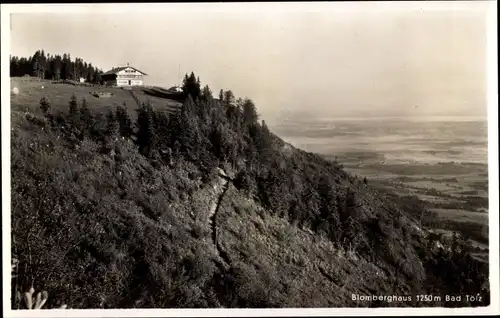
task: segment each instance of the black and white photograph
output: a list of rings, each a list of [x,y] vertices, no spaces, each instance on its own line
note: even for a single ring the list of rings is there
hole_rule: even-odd
[[[87,309],[95,317],[208,315],[231,316],[248,314],[283,315],[335,315],[340,311],[370,314],[375,307],[406,314],[426,310],[435,315],[461,310],[467,313],[498,313],[498,120],[497,51],[496,1],[438,1],[354,2],[271,3],[39,4],[2,4],[2,109],[2,177],[3,305],[5,317],[82,317]]]

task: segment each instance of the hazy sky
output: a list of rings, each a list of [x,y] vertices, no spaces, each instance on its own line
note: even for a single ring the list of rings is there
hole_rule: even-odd
[[[486,111],[486,43],[488,2],[407,3],[352,3],[259,5],[255,3],[239,4],[168,4],[148,10],[146,4],[141,4],[142,10],[130,10],[120,4],[122,12],[111,14],[110,9],[88,8],[80,13],[68,12],[23,13],[11,15],[11,54],[26,57],[42,47],[48,53],[71,53],[72,58],[79,57],[104,69],[128,63],[147,73],[146,84],[172,86],[178,82],[178,65],[183,73],[193,71],[217,93],[220,89],[232,89],[236,96],[248,96],[254,99],[261,114],[268,119],[286,111],[305,110],[323,116],[373,116],[431,114],[464,115],[484,115]]]

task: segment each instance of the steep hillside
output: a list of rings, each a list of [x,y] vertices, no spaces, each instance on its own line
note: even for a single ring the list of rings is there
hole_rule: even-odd
[[[230,91],[220,93],[220,102],[213,99],[207,86],[203,90],[188,78],[184,87],[187,98],[179,111],[167,114],[152,101],[138,109],[134,128],[126,109],[120,108],[103,116],[96,115],[106,107],[105,101],[88,100],[88,106],[78,104],[79,111],[66,112],[61,98],[60,107],[49,105],[41,111],[33,98],[16,101],[18,110],[25,102],[29,112],[12,111],[12,254],[18,261],[12,282],[12,292],[25,291],[32,285],[37,290],[46,290],[49,295],[47,306],[51,308],[66,304],[73,308],[272,307],[481,306],[489,304],[487,265],[472,258],[466,243],[457,236],[449,241],[421,230],[413,218],[423,211],[406,207],[345,172],[340,165],[288,145],[271,133],[264,122],[259,123],[254,103],[248,99],[235,100]],[[482,294],[481,302],[417,301],[417,295]],[[377,295],[402,296],[398,299],[353,300],[353,294],[363,296]],[[21,307],[21,300],[13,298],[13,308]],[[57,97],[46,94],[47,100],[52,101]]]

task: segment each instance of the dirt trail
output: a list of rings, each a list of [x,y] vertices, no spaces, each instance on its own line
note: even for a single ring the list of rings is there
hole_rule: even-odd
[[[138,107],[141,107],[141,104],[138,98],[133,90],[129,90],[130,93],[132,97],[136,103]]]
[[[222,189],[216,202],[213,203],[210,209],[209,214],[210,226],[212,234],[212,239],[213,243],[216,248],[219,255],[224,262],[229,265],[230,264],[230,260],[228,256],[222,249],[217,239],[217,215],[221,205],[223,199],[228,189],[229,185],[230,178],[222,171],[218,174],[221,179],[221,183],[215,187],[220,187]]]

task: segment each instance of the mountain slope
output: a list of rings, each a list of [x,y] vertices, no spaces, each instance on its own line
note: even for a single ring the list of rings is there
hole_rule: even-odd
[[[139,108],[133,136],[122,135],[127,121],[117,115],[102,116],[95,110],[73,114],[50,109],[43,113],[34,107],[27,113],[12,112],[12,254],[20,262],[12,284],[13,290],[26,290],[32,284],[49,292],[48,307],[55,307],[65,303],[74,308],[269,307],[408,306],[464,306],[489,304],[489,295],[486,290],[481,303],[416,302],[417,294],[478,293],[487,281],[487,266],[471,258],[465,243],[457,238],[449,243],[429,235],[418,227],[412,215],[421,213],[408,210],[347,173],[336,163],[291,147],[270,132],[265,124],[257,122],[255,106],[249,99],[234,103],[216,102],[207,94],[187,98],[180,112],[166,116],[151,105]],[[412,296],[413,299],[356,301],[352,294]],[[13,298],[14,309],[20,302]]]

